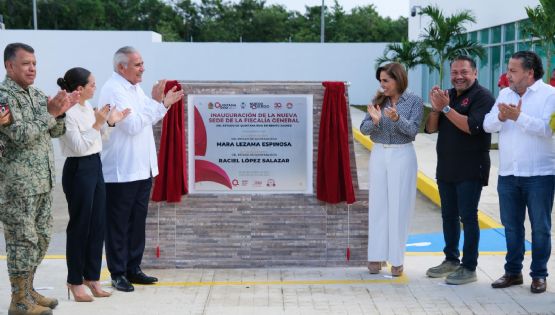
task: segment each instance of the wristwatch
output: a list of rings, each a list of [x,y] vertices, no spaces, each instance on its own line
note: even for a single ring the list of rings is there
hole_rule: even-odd
[[[451,107],[448,105],[446,105],[442,110],[443,113],[446,114],[451,111]]]

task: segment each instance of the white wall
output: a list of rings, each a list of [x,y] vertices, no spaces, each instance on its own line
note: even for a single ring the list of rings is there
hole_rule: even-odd
[[[37,60],[37,78],[34,84],[49,94],[57,92],[56,79],[64,74],[71,67],[80,66],[91,70],[95,76],[99,88],[111,74],[113,53],[122,46],[131,45],[140,51],[145,62],[146,71],[144,76],[143,89],[148,92],[154,81],[161,78],[184,80],[221,80],[244,81],[258,80],[327,81],[348,81],[352,84],[349,89],[351,104],[366,104],[372,98],[379,84],[375,79],[374,60],[383,53],[386,43],[357,43],[335,44],[303,43],[214,43],[162,42],[160,35],[152,32],[112,31],[64,31],[2,30],[0,34],[0,46],[2,51],[9,42],[23,42],[33,46]],[[420,80],[412,80],[410,89],[418,94],[420,90]],[[0,66],[0,78],[4,77],[5,69]]]
[[[520,20],[527,18],[525,7],[535,7],[539,4],[539,0],[467,0],[463,1],[445,0],[410,0],[410,9],[414,6],[421,6],[422,8],[430,4],[436,4],[446,16],[464,10],[471,10],[476,18],[476,23],[467,25],[468,31],[472,31],[491,27]],[[418,15],[412,18],[409,14],[409,40],[418,40],[420,34],[429,23],[429,19]]]
[[[37,61],[37,77],[34,84],[48,94],[55,94],[59,88],[56,84],[56,79],[64,75],[66,71],[72,67],[78,66],[86,68],[92,71],[97,81],[97,85],[101,84],[111,75],[113,54],[119,48],[126,45],[132,45],[141,51],[149,49],[156,41],[161,42],[161,35],[151,32],[120,32],[98,31],[64,31],[0,30],[0,45],[2,54],[6,45],[13,42],[22,42],[30,45],[34,48]],[[5,68],[0,66],[0,76],[3,80],[5,73]]]

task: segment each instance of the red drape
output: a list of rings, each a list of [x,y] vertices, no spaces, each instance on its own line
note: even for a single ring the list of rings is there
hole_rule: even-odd
[[[345,95],[345,86],[343,82],[323,82],[325,90],[321,116],[318,147],[317,176],[317,199],[330,203],[337,203],[345,201],[350,204],[355,201],[354,192],[351,175],[348,136],[347,107]]]
[[[163,124],[158,157],[159,174],[155,180],[152,197],[153,202],[154,201],[180,202],[182,195],[187,194],[187,170],[185,160],[185,141],[184,118],[184,102],[181,100],[173,104],[163,120]],[[165,94],[176,85],[178,90],[182,90],[181,85],[176,81],[166,81]]]

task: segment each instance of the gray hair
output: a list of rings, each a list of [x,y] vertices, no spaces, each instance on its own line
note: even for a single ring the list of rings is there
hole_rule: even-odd
[[[121,64],[126,68],[127,68],[129,60],[128,54],[138,53],[138,51],[133,47],[129,46],[125,46],[119,49],[118,49],[114,55],[113,62],[113,68],[115,72],[117,72],[117,68],[119,64]]]

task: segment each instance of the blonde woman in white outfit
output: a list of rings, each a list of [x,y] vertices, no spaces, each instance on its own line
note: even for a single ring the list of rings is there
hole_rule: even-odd
[[[378,68],[376,72],[376,78],[380,83],[380,89],[368,107],[368,112],[360,127],[362,133],[369,136],[374,143],[369,162],[369,210],[368,267],[370,273],[375,274],[381,270],[382,262],[388,261],[391,265],[391,275],[396,276],[401,276],[403,271],[404,255],[409,225],[414,209],[416,193],[416,184],[417,164],[415,152],[412,144],[418,131],[423,113],[423,102],[420,97],[410,92],[406,91],[408,83],[407,74],[403,66],[397,63],[391,63]]]

